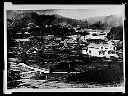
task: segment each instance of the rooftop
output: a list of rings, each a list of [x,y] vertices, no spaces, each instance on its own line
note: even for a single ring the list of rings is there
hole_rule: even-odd
[[[95,44],[97,43],[91,43],[87,46],[89,47],[92,48],[90,47],[94,48],[98,48],[103,47],[107,48],[114,45],[111,44],[109,43],[102,44],[104,43]]]

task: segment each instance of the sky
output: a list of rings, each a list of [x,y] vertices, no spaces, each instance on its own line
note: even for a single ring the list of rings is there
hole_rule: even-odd
[[[124,7],[121,5],[75,5],[77,6],[73,5],[45,5],[41,6],[25,6],[27,7],[23,6],[25,7],[22,6],[20,7],[20,11],[17,11],[17,10],[17,6],[16,8],[13,8],[12,8],[14,13],[14,11],[16,11],[19,12],[24,12],[28,10],[29,11],[35,11],[39,14],[51,15],[52,14],[58,14],[64,17],[68,17],[69,18],[81,20],[84,19],[97,16],[102,16],[117,15],[124,15]],[[13,14],[11,11],[10,13]],[[21,9],[24,8],[23,10]],[[10,7],[9,9],[11,9]],[[9,15],[11,14],[7,14]],[[18,7],[19,8],[19,5]],[[14,10],[15,9],[16,9],[16,10]]]
[[[79,20],[88,18],[98,16],[102,16],[117,15],[122,15],[122,9],[120,8],[115,8],[117,9],[113,8],[98,8],[100,9],[96,8],[98,9],[64,9],[56,10],[56,13],[65,17],[76,19],[80,19]]]

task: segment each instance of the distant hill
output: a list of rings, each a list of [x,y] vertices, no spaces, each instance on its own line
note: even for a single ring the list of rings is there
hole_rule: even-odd
[[[20,30],[21,27],[25,27],[28,22],[32,22],[41,27],[45,26],[46,24],[49,25],[49,24],[51,25],[70,24],[71,26],[75,26],[79,25],[79,26],[84,28],[99,29],[112,29],[110,28],[115,27],[121,26],[123,25],[122,21],[122,17],[121,16],[113,15],[107,16],[103,16],[93,17],[81,20],[78,20],[65,17],[62,16],[57,14],[42,14],[44,13],[39,14],[39,12],[33,12],[29,11],[21,12],[13,11],[9,11],[7,15],[8,20],[7,24],[8,22],[8,28],[13,27],[15,27],[16,30]]]
[[[63,24],[71,26],[75,26],[80,25],[80,26],[85,28],[87,26],[87,22],[85,21],[78,20],[64,17],[57,14],[47,15],[43,14],[39,14],[35,12],[15,12],[11,13],[11,11],[7,16],[7,28],[9,33],[14,34],[19,31],[22,32],[23,32],[22,28],[28,28],[30,23],[32,23],[31,28],[29,30],[30,33],[33,34],[37,35],[41,34],[41,35],[46,34],[63,35],[66,34],[68,35],[76,32],[75,31],[74,29],[69,29],[65,27],[63,28],[59,26],[64,26],[60,24]],[[44,27],[47,25],[53,25],[52,27],[48,28]],[[33,27],[35,26],[40,26],[37,28]],[[38,34],[37,33],[38,31]]]
[[[87,25],[87,21],[83,21],[69,18],[64,17],[57,14],[47,15],[42,14],[40,15],[35,12],[23,12],[25,13],[21,12],[21,13],[16,12],[12,12],[11,14],[11,12],[7,15],[8,21],[8,27],[12,26],[14,27],[15,25],[19,27],[20,29],[20,26],[25,27],[28,22],[32,22],[35,23],[40,26],[43,26],[47,24],[47,25],[51,24],[53,25],[57,25],[61,23],[64,23],[69,24],[73,26],[81,25],[79,26],[84,27],[88,26]],[[10,24],[11,23],[13,24]]]
[[[87,27],[88,23],[89,22],[85,21],[74,19],[69,18],[61,16],[62,15],[54,14],[55,18],[56,18],[55,21],[59,23],[64,23],[69,24],[73,26],[77,26],[78,25],[82,27]]]
[[[100,27],[103,27],[103,29],[111,29],[112,27],[122,26],[123,25],[123,22],[122,22],[122,17],[118,15],[110,15],[110,16],[97,16],[97,17],[91,17],[91,18],[83,19],[83,21],[87,21],[90,26],[92,29],[92,27],[95,27],[95,25],[97,26],[97,25],[101,25]],[[94,25],[94,26],[93,26]]]

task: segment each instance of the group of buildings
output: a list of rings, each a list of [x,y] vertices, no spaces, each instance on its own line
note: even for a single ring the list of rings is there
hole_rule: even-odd
[[[68,44],[70,47],[74,47],[73,48],[79,44],[87,45],[85,46],[84,46],[80,49],[82,49],[82,54],[86,54],[90,56],[102,57],[106,57],[110,58],[111,56],[118,57],[116,54],[116,48],[113,43],[114,42],[108,41],[107,37],[107,33],[108,34],[110,30],[100,30],[86,29],[76,30],[79,28],[77,28],[75,29],[76,33],[75,35],[66,36],[67,39],[63,39],[60,37],[56,37],[53,35],[51,35],[43,36],[44,39],[48,40],[52,38],[55,38],[57,42],[58,39],[59,43],[58,44],[54,41],[49,44],[45,45],[48,46],[54,46],[63,45],[63,47],[68,47]],[[25,42],[25,41],[29,42],[31,40],[28,38],[25,38],[21,39],[16,39],[17,42]],[[105,41],[103,42],[99,42],[97,43],[94,41],[99,40]],[[85,32],[88,34],[84,35],[82,35],[78,33],[83,33]],[[88,40],[91,40],[95,42],[88,42]],[[29,33],[28,32],[24,33],[24,34],[28,35]]]
[[[45,45],[46,49],[51,47],[52,50],[52,47],[57,47],[61,49],[68,48],[70,49],[71,48],[75,50],[79,44],[82,47],[78,50],[84,55],[85,55],[93,57],[104,57],[108,58],[112,57],[112,56],[117,58],[119,57],[116,53],[116,47],[112,41],[107,39],[107,33],[109,33],[109,30],[97,30],[87,29],[83,29],[85,30],[80,32],[86,32],[87,32],[87,35],[83,35],[79,34],[79,32],[75,32],[77,33],[74,35],[66,36],[65,38],[59,37],[53,36],[55,35],[38,36],[39,37],[43,39],[44,41],[42,42],[46,43],[41,46]],[[16,38],[15,40],[19,46],[18,48],[21,49],[21,44],[24,45],[21,43],[29,42],[31,41],[31,37],[29,32],[24,32],[24,34],[23,33],[19,33],[15,34],[20,36],[17,37],[22,37],[22,38]],[[37,54],[37,51],[42,48],[38,48],[38,44],[34,45],[36,46],[30,46],[30,47],[26,52],[26,54]],[[35,68],[31,67],[26,66],[28,67],[26,68],[29,68],[35,71],[37,71],[49,73],[49,69],[47,70],[46,68],[42,69],[39,69],[39,70]],[[24,38],[21,35],[27,35],[27,38]],[[96,41],[100,40],[99,41],[101,42],[94,42]],[[23,66],[24,66],[24,64],[20,64]],[[47,50],[47,52],[49,51],[51,50]],[[13,65],[15,65],[14,62]],[[44,42],[45,40],[46,42]],[[45,49],[44,50],[45,52]]]
[[[113,56],[114,57],[118,58],[118,55],[116,53],[116,47],[112,41],[107,39],[107,33],[109,33],[109,30],[103,30],[105,31],[99,30],[97,30],[87,29],[88,35],[83,36],[81,35],[76,35],[66,36],[70,38],[71,39],[65,39],[65,42],[63,41],[60,42],[63,43],[66,45],[67,45],[66,42],[69,43],[74,44],[74,45],[78,42],[76,42],[79,38],[79,42],[80,40],[84,46],[85,43],[87,43],[86,46],[82,47],[82,54],[85,54],[91,56],[100,57],[104,57],[109,58]],[[93,42],[88,42],[88,40],[92,40]],[[98,41],[103,40],[100,42],[95,42],[96,41],[98,40],[100,40]]]

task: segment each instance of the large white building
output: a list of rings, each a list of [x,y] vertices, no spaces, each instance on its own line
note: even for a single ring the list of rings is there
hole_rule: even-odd
[[[85,36],[85,39],[99,39],[103,40],[108,39],[106,37],[107,35],[106,34],[102,35],[96,32],[94,32],[90,33],[90,34]]]
[[[78,36],[79,35],[73,35],[69,36],[66,36],[74,40],[77,40]]]
[[[89,28],[87,32],[90,34],[83,36],[82,36],[79,38],[83,41],[85,41],[89,39],[93,40],[97,39],[98,40],[106,40],[107,41],[106,35],[107,37],[107,32],[105,31],[98,30],[94,30],[90,29],[89,31]]]
[[[98,44],[92,43],[91,43],[86,47],[88,48],[83,48],[82,52],[83,54],[87,54],[91,56],[100,57],[105,57],[110,58],[111,56],[116,57],[118,57],[115,51],[116,49],[116,47],[110,43],[103,44],[103,43]]]

